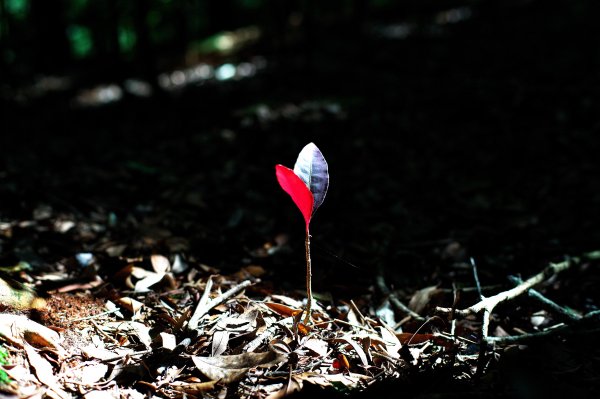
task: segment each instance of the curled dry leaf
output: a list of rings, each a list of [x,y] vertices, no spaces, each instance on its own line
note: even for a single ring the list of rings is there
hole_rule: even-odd
[[[23,349],[26,342],[36,347],[48,348],[55,351],[62,357],[65,351],[60,344],[61,339],[59,334],[55,331],[27,318],[26,316],[9,314],[0,314],[0,335],[13,344]]]
[[[24,348],[30,364],[33,368],[36,376],[38,380],[49,388],[55,394],[50,396],[55,396],[61,399],[69,399],[72,397],[59,386],[57,377],[54,374],[52,366],[46,359],[39,354],[37,352],[31,345],[25,344]]]
[[[177,391],[192,395],[197,395],[201,396],[201,394],[207,392],[212,391],[215,387],[217,381],[213,381],[194,383],[186,383],[178,381],[170,384],[170,387]]]
[[[238,355],[234,355],[207,357],[192,356],[192,360],[200,372],[210,379],[224,383],[228,383],[236,381],[242,378],[251,368],[260,367],[268,367],[280,364],[286,360],[286,356],[272,350],[260,353],[243,353]]]
[[[326,342],[320,339],[314,338],[310,338],[304,343],[304,347],[308,348],[309,349],[318,355],[322,357],[325,357],[328,353],[329,350],[328,345]]]
[[[135,335],[148,349],[150,346],[152,341],[149,333],[150,329],[149,327],[141,323],[132,321],[123,321],[121,322],[108,322],[103,325],[103,330],[108,331],[115,333],[125,333],[129,335]]]
[[[280,315],[284,316],[285,317],[295,316],[296,315],[302,311],[301,309],[295,309],[285,305],[277,303],[271,302],[268,302],[264,303],[267,307]]]
[[[361,362],[365,367],[369,365],[368,357],[361,346],[349,336],[347,336],[340,338],[336,338],[331,341],[339,343],[345,343],[349,345],[356,353],[361,361]]]
[[[154,271],[158,273],[167,273],[171,268],[170,262],[169,261],[165,256],[161,255],[156,255],[156,254],[151,256],[151,263]]]
[[[419,290],[414,293],[409,302],[408,307],[416,313],[419,314],[428,306],[433,297],[442,292],[444,292],[437,286],[431,286]]]

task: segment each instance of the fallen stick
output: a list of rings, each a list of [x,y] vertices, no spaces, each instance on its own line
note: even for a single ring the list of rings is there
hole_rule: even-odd
[[[493,337],[488,337],[487,342],[501,345],[512,344],[517,344],[524,343],[538,339],[552,336],[560,334],[574,334],[581,333],[588,334],[600,332],[600,311],[592,311],[579,319],[574,320],[572,324],[563,324],[559,326],[542,331],[513,336]],[[589,328],[585,328],[585,323],[593,323]],[[583,324],[584,328],[580,328]]]
[[[577,260],[570,259],[559,263],[552,263],[542,271],[519,284],[515,287],[506,291],[501,292],[493,296],[482,299],[481,301],[469,307],[462,310],[444,307],[436,307],[436,313],[449,314],[453,313],[456,316],[464,317],[476,314],[483,313],[482,328],[482,340],[488,342],[488,333],[491,314],[494,308],[499,304],[515,298],[525,293],[531,288],[537,285],[562,271],[569,269]]]
[[[204,297],[208,298],[212,284],[212,280],[210,278],[207,282],[207,286],[203,295],[196,308],[192,317],[188,323],[187,329],[192,330],[196,329],[201,318],[213,308],[223,303],[230,298],[236,295],[247,287],[251,285],[253,281],[246,280],[209,301],[206,299],[203,301]],[[258,279],[254,282],[258,282]]]

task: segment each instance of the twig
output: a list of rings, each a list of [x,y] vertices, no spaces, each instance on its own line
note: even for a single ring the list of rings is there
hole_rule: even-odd
[[[288,317],[273,324],[247,344],[243,347],[243,352],[252,352],[257,349],[260,345],[275,335],[280,325],[290,324],[293,323],[293,317]]]
[[[198,326],[199,322],[201,318],[206,312],[201,314],[207,303],[208,303],[210,292],[212,288],[213,284],[212,276],[210,276],[207,281],[205,287],[202,297],[201,297],[193,314],[188,322],[187,327],[188,330],[195,330]]]
[[[500,345],[522,343],[527,342],[541,338],[543,338],[560,334],[589,333],[596,333],[600,331],[600,326],[596,326],[592,325],[591,328],[587,328],[579,329],[579,327],[587,322],[598,323],[600,320],[600,311],[592,311],[579,319],[573,321],[571,325],[564,324],[542,331],[513,336],[493,337],[488,337],[487,340],[490,343],[494,343]]]
[[[425,321],[425,318],[421,316],[412,310],[398,299],[396,295],[390,291],[390,289],[386,286],[385,281],[382,275],[376,275],[375,280],[377,286],[383,295],[388,297],[389,301],[400,311],[410,316],[414,319],[418,321]]]
[[[115,308],[98,314],[84,317],[78,318],[69,321],[72,322],[76,322],[81,321],[88,320],[101,317],[107,315],[120,311],[120,308]]]
[[[520,284],[513,288],[482,300],[474,305],[461,310],[450,308],[440,307],[436,308],[437,313],[448,314],[454,313],[456,316],[464,317],[476,314],[483,313],[482,328],[482,340],[487,341],[491,314],[494,308],[501,303],[515,298],[526,292],[535,285],[539,284],[550,277],[562,271],[569,269],[577,259],[569,260],[558,263],[552,263],[541,272],[524,281]]]
[[[481,301],[483,301],[485,298],[482,293],[482,290],[478,274],[477,266],[473,257],[472,258],[471,256],[470,261],[472,268],[475,282],[477,291]]]
[[[577,314],[570,310],[564,307],[559,305],[553,301],[547,298],[536,290],[534,289],[530,289],[527,294],[532,298],[537,300],[551,310],[557,313],[561,316],[572,321],[581,320],[582,316]],[[520,284],[524,282],[521,278],[514,276],[509,276],[509,280],[516,284]]]
[[[199,302],[197,307],[194,313],[193,318],[195,317],[196,328],[199,320],[213,308],[223,303],[230,298],[236,295],[247,287],[251,285],[253,282],[249,280],[246,280],[241,283],[231,288],[230,289],[204,304],[202,302],[202,297]],[[188,323],[188,329],[195,329],[189,326],[193,320],[191,318],[189,323]],[[210,285],[207,280],[207,288]]]

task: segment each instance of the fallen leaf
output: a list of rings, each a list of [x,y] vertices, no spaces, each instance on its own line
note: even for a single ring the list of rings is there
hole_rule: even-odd
[[[270,309],[279,314],[285,317],[295,316],[296,315],[303,310],[293,308],[282,304],[270,302],[265,302],[264,304]]]
[[[150,348],[151,342],[151,338],[149,333],[150,329],[149,327],[141,323],[132,321],[123,321],[121,322],[110,322],[106,323],[102,326],[105,331],[110,331],[116,333],[126,333],[129,335],[133,335],[137,336],[140,341],[148,348]]]
[[[270,351],[259,353],[244,353],[237,355],[232,355],[208,357],[192,356],[192,360],[200,372],[210,379],[225,383],[229,383],[241,379],[251,368],[258,367],[268,367],[276,365],[285,361],[285,356],[274,351]]]
[[[162,332],[158,335],[161,337],[162,347],[170,351],[174,350],[176,346],[176,339],[175,335],[164,332]]]
[[[226,330],[216,331],[213,335],[211,350],[212,357],[220,355],[226,351],[229,340],[230,332]]]
[[[430,286],[417,291],[413,295],[409,302],[408,307],[416,313],[419,314],[425,309],[430,302],[433,297],[443,291],[436,286]]]
[[[164,256],[155,254],[151,256],[151,262],[153,269],[156,273],[163,274],[169,271],[171,267],[169,260]]]
[[[313,338],[309,338],[304,344],[304,347],[314,352],[318,355],[322,357],[326,356],[329,350],[328,345],[326,342],[320,339]]]
[[[62,357],[65,351],[60,344],[60,336],[57,332],[46,327],[21,315],[5,314],[0,314],[0,335],[15,345],[21,348],[28,342],[34,346],[50,348],[54,350]]]
[[[27,343],[24,347],[26,354],[30,364],[33,368],[36,376],[38,380],[49,388],[61,399],[70,399],[71,397],[69,394],[60,388],[58,381],[53,371],[52,366],[47,360],[37,353],[35,349]]]
[[[179,381],[170,384],[168,385],[177,391],[184,392],[191,395],[196,395],[211,391],[215,388],[217,381],[213,381],[194,383],[186,383]]]
[[[303,387],[303,383],[301,379],[292,376],[283,386],[282,388],[268,395],[265,399],[280,399],[285,397],[295,392],[299,392]]]
[[[332,340],[333,342],[344,343],[348,344],[352,347],[359,357],[359,358],[364,367],[368,366],[369,362],[368,363],[368,358],[363,349],[359,344],[350,337],[346,336],[341,338],[336,338]]]
[[[120,305],[134,314],[136,314],[141,310],[144,305],[140,302],[132,298],[128,297],[124,297],[117,299],[115,302]]]
[[[108,365],[99,363],[89,364],[79,369],[78,372],[80,380],[83,384],[90,385],[94,384],[101,380],[106,374],[108,370]]]

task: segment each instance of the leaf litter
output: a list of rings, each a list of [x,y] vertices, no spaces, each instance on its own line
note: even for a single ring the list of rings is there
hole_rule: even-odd
[[[481,323],[466,310],[455,310],[466,317],[447,320],[435,315],[440,303],[452,303],[456,292],[435,285],[402,293],[381,288],[385,283],[376,279],[380,289],[350,300],[314,301],[309,322],[304,321],[305,298],[300,294],[288,295],[263,281],[265,270],[259,265],[247,265],[230,274],[223,274],[217,269],[181,253],[155,253],[137,257],[126,256],[121,244],[107,241],[104,248],[93,253],[79,252],[58,261],[54,270],[36,272],[22,263],[4,270],[1,280],[5,300],[0,308],[0,343],[10,352],[11,364],[1,366],[12,382],[1,389],[20,399],[37,395],[59,398],[112,396],[126,398],[146,397],[183,398],[205,397],[280,398],[312,386],[343,393],[363,391],[381,382],[403,380],[424,372],[450,372],[456,380],[473,380],[481,367]],[[493,334],[488,339],[510,342],[516,330],[527,337],[527,330],[548,331],[565,325],[554,323],[551,312],[530,312],[529,325],[511,326],[504,320],[492,319]],[[60,230],[65,229],[45,218],[26,225],[30,229],[41,223]],[[584,315],[574,315],[571,320],[594,321]],[[48,298],[37,297],[33,288],[49,294]],[[399,298],[407,301],[409,306],[397,306]],[[83,224],[74,222],[71,228],[76,230]],[[11,275],[26,283],[15,284]],[[591,254],[586,262],[595,261]]]
[[[136,397],[135,392],[169,398],[198,397],[283,397],[310,384],[334,390],[350,391],[364,389],[376,381],[397,377],[413,366],[403,358],[404,333],[399,333],[368,309],[359,310],[356,305],[315,303],[309,324],[302,323],[303,301],[275,291],[262,297],[261,280],[249,273],[219,274],[211,267],[207,273],[195,268],[173,272],[173,264],[168,256],[155,254],[148,257],[132,258],[100,258],[117,266],[115,274],[88,276],[84,279],[101,280],[94,288],[64,274],[55,278],[55,295],[61,295],[69,313],[50,306],[23,314],[11,314],[19,310],[5,307],[0,317],[0,333],[5,344],[17,356],[27,355],[21,360],[29,364],[33,373],[11,373],[18,387],[36,387],[50,397],[65,398],[80,396],[92,397],[102,390],[123,397]],[[430,345],[418,353],[420,368],[425,364],[430,353],[444,351],[433,340],[417,339],[415,345]],[[104,307],[91,314],[88,307],[78,305],[77,298],[95,296]],[[28,397],[32,391],[16,389],[12,392],[19,397]],[[69,293],[61,293],[60,281],[75,288]],[[179,263],[182,258],[171,256]]]

